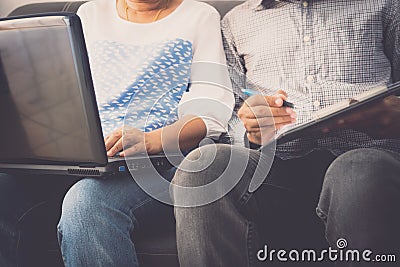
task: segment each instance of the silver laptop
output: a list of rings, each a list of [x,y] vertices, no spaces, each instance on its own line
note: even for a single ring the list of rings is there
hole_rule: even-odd
[[[60,13],[0,19],[0,168],[0,172],[22,172],[71,175],[76,176],[106,176],[131,171],[155,167],[159,170],[171,168],[171,158],[175,165],[183,158],[180,154],[168,155],[168,159],[163,155],[139,155],[127,160],[120,157],[107,158],[85,43],[79,17],[74,14]]]

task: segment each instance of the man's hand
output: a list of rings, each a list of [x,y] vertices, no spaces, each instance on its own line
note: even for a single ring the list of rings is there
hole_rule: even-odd
[[[105,138],[105,144],[108,157],[115,156],[119,152],[121,157],[128,156],[147,151],[148,154],[153,154],[161,152],[161,148],[160,137],[155,136],[159,133],[155,132],[145,133],[135,128],[121,127]]]
[[[332,125],[327,126],[323,130],[324,134],[334,130],[347,129],[351,129],[365,133],[374,138],[382,139],[389,138],[393,138],[397,139],[400,138],[400,99],[395,96],[389,96],[381,101],[367,107],[362,108],[355,113],[343,116]]]
[[[283,100],[286,100],[287,96],[285,92],[280,89],[275,95],[271,96],[256,95],[248,98],[238,112],[238,116],[242,121],[247,131],[247,136],[250,142],[261,145],[266,143],[275,136],[276,130],[278,130],[284,126],[296,122],[296,114],[292,108],[283,107]]]

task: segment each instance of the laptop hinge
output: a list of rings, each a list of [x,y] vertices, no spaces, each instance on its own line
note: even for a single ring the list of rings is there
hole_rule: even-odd
[[[97,167],[93,164],[81,164],[77,166],[79,166],[79,168],[95,168]]]

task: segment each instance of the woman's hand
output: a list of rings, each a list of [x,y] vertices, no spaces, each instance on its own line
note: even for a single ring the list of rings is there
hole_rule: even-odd
[[[264,144],[274,137],[276,130],[277,130],[284,126],[296,122],[296,114],[291,108],[283,107],[283,102],[287,97],[285,91],[279,90],[275,95],[271,96],[256,95],[248,98],[238,112],[238,116],[242,121],[247,132],[247,136],[250,142],[261,145]]]
[[[133,127],[121,127],[105,138],[105,144],[108,157],[115,156],[119,151],[121,156],[130,156],[138,153],[145,152],[149,154],[157,154],[164,151],[164,153],[189,150],[197,146],[201,140],[205,137],[207,130],[206,126],[201,118],[191,115],[187,115],[171,125],[158,129],[154,131],[145,133]]]
[[[139,153],[146,152],[149,154],[156,154],[162,151],[161,141],[161,137],[158,132],[154,131],[154,132],[145,133],[135,128],[121,127],[105,138],[105,144],[108,157],[115,156],[119,152],[121,157],[127,156],[131,156]]]

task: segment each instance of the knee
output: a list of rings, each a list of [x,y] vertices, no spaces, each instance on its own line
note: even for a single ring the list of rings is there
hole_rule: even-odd
[[[231,145],[207,145],[199,148],[193,151],[189,154],[187,156],[181,164],[176,172],[172,182],[176,185],[186,187],[198,187],[212,182],[222,174],[228,165],[231,152]]]
[[[395,183],[400,184],[400,175],[398,175],[400,168],[400,161],[388,152],[376,149],[357,149],[348,152],[340,156],[331,164],[326,173],[325,178],[325,186],[352,190],[361,190],[366,193],[366,190],[377,190],[391,186]]]
[[[318,207],[321,212],[327,215],[333,206],[335,210],[341,207],[342,213],[346,211],[349,216],[358,214],[361,209],[371,212],[371,209],[377,210],[385,207],[389,207],[391,203],[397,203],[400,193],[400,164],[398,159],[391,154],[382,150],[372,149],[357,149],[346,153],[340,156],[331,164],[326,173]]]
[[[222,199],[221,201],[236,202],[247,192],[255,167],[258,161],[259,153],[241,147],[226,145],[208,145],[200,148],[189,154],[179,167],[174,177],[170,191],[175,206],[202,206],[213,202]]]
[[[331,165],[326,174],[325,179],[317,209],[318,215],[322,218],[326,225],[326,233],[329,240],[335,240],[337,234],[344,235],[354,233],[368,229],[375,229],[377,225],[386,225],[393,220],[393,211],[400,199],[400,164],[398,159],[391,154],[382,150],[372,149],[357,149],[346,153],[338,157]],[[399,221],[395,219],[396,223]]]
[[[67,193],[64,198],[62,206],[62,212],[60,221],[60,225],[72,224],[73,225],[78,223],[80,224],[92,221],[96,217],[98,213],[101,213],[104,208],[104,202],[102,190],[101,180],[89,179],[83,179],[76,183]]]

